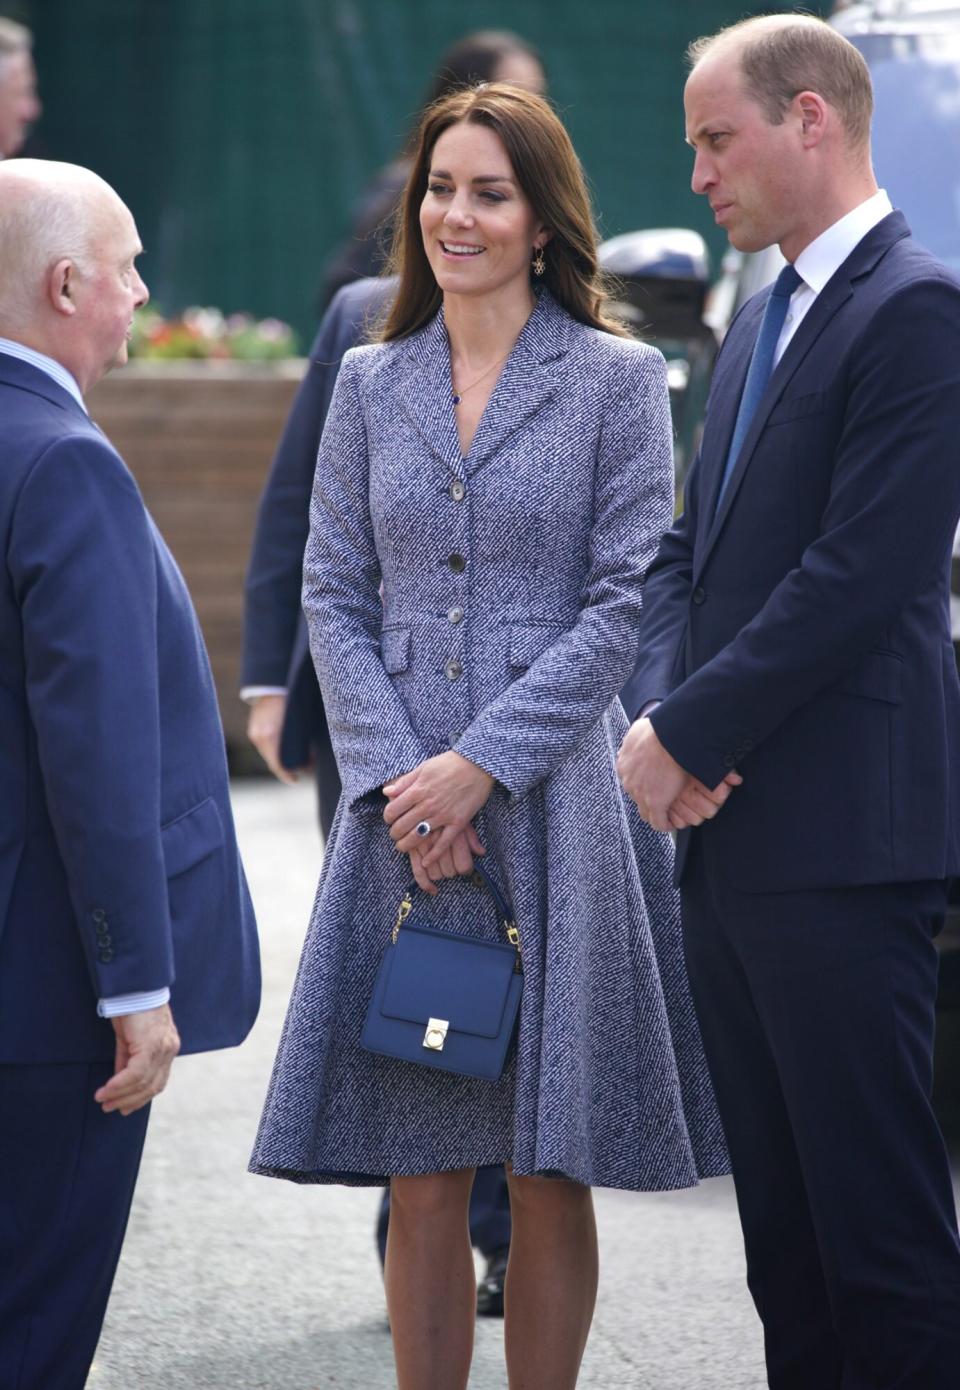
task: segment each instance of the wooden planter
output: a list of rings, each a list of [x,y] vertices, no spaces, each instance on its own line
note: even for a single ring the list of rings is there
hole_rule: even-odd
[[[89,394],[90,413],[123,456],[138,482],[148,507],[181,568],[195,603],[211,660],[232,768],[243,771],[259,762],[245,738],[246,710],[238,696],[243,610],[243,588],[258,500],[292,400],[307,363],[293,359],[274,363],[186,361],[132,363],[108,376]]]

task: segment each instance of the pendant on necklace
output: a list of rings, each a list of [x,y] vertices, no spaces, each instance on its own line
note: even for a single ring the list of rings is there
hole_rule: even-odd
[[[462,397],[459,393],[453,392],[452,397],[452,402],[454,406],[460,405]]]

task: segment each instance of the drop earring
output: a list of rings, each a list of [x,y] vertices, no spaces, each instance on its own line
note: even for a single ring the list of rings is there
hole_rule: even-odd
[[[532,263],[532,271],[535,276],[540,277],[544,274],[546,267],[545,255],[542,246],[535,247]]]

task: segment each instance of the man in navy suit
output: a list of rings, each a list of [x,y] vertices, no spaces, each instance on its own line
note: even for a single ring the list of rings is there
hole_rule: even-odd
[[[948,619],[949,552],[960,509],[960,285],[921,247],[874,181],[869,148],[871,80],[860,54],[825,23],[810,18],[779,16],[747,21],[693,46],[686,95],[687,138],[695,153],[693,183],[739,250],[778,244],[788,264],[775,287],[747,303],[731,327],[716,365],[700,455],[688,480],[685,514],[665,538],[646,582],[639,662],[629,693],[635,722],[621,750],[621,778],[646,819],[659,830],[679,830],[678,859],[689,975],[731,1152],[747,1255],[748,1282],[764,1325],[769,1384],[779,1390],[949,1390],[960,1375],[960,1249],[947,1155],[930,1104],[937,957],[932,940],[945,914],[945,880],[960,870],[960,698]]]
[[[330,835],[341,786],[311,655],[301,600],[303,555],[309,530],[309,507],[319,442],[343,353],[363,341],[384,310],[397,282],[393,279],[365,278],[340,288],[325,313],[310,353],[308,370],[295,398],[261,500],[246,585],[245,634],[241,694],[252,705],[247,733],[273,774],[286,783],[312,760],[316,769],[320,822],[325,841]],[[478,1310],[482,1315],[503,1316],[503,1289],[511,1231],[508,1187],[502,1166],[478,1168],[470,1208],[471,1240],[487,1259],[487,1270],[478,1287]],[[380,1207],[376,1233],[378,1251],[383,1264],[389,1219],[389,1188]]]
[[[243,1040],[257,1013],[260,985],[256,930],[231,818],[222,734],[209,666],[185,585],[123,462],[87,415],[83,397],[108,368],[124,360],[133,312],[148,296],[134,262],[142,249],[131,214],[102,179],[76,166],[24,160],[0,166],[0,527],[5,541],[0,607],[0,1300],[0,1385],[25,1390],[82,1390],[93,1357],[126,1225],[152,1098],[164,1087],[175,1053],[231,1046]]]

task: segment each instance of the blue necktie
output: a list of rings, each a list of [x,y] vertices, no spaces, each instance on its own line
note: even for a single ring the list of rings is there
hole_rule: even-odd
[[[792,265],[788,264],[781,270],[768,299],[746,377],[717,503],[719,507],[751,423],[773,372],[775,351],[786,318],[791,295],[804,282]]]

